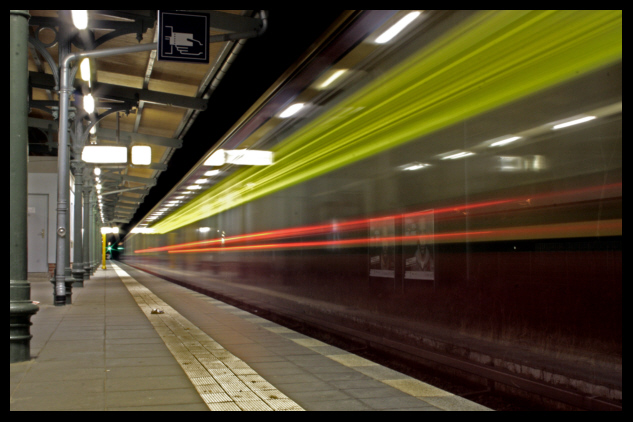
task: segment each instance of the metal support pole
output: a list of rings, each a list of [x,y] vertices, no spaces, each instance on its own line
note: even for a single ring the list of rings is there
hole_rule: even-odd
[[[101,224],[99,211],[97,199],[97,192],[93,191],[92,215],[93,223],[93,256],[92,269],[93,275],[99,267],[101,250],[100,247],[101,238],[100,233],[100,224]]]
[[[95,202],[95,219],[96,223],[95,228],[95,267],[94,271],[96,271],[101,263],[101,245],[102,240],[100,234],[102,223],[100,217],[99,211]]]
[[[90,175],[91,167],[88,167],[86,176],[83,187],[83,233],[82,245],[83,247],[83,267],[84,273],[83,280],[89,280],[91,273],[90,261],[91,235],[92,226],[91,215],[92,179]]]
[[[101,252],[99,247],[101,238],[100,233],[100,219],[97,204],[96,196],[96,192],[93,191],[92,200],[92,219],[93,223],[92,232],[92,265],[91,270],[94,275],[99,265],[99,256]]]
[[[74,235],[73,262],[72,267],[73,283],[73,287],[83,287],[85,270],[84,272],[82,237],[82,215],[83,203],[82,199],[83,187],[83,176],[85,165],[81,160],[77,158],[71,162],[71,166],[75,179],[75,193],[74,216]]]
[[[69,78],[69,69],[67,61],[65,60],[61,68],[60,79],[59,121],[58,142],[58,183],[56,245],[57,256],[56,257],[56,264],[54,302],[54,306],[62,306],[66,304],[65,267],[66,261],[65,257],[67,253],[65,238],[67,235],[66,218],[68,211],[69,161],[69,144],[68,137],[69,104],[71,88]]]
[[[65,188],[66,190],[66,198],[68,198],[68,207],[65,219],[65,225],[67,232],[64,239],[65,243],[65,252],[64,256],[65,262],[64,275],[64,279],[66,295],[65,304],[68,305],[72,304],[72,288],[74,280],[72,276],[71,261],[71,208],[70,210],[71,205],[70,174],[70,162],[68,162],[68,166],[66,172],[68,175],[68,183]],[[69,147],[69,159],[70,157],[70,145]]]
[[[58,195],[57,218],[57,240],[56,247],[57,251],[54,302],[56,306],[66,305],[65,258],[68,253],[65,242],[65,238],[68,234],[66,220],[68,212],[69,168],[69,160],[70,156],[68,135],[69,123],[69,105],[72,82],[70,78],[70,68],[71,62],[87,57],[92,57],[96,58],[129,53],[153,50],[157,49],[157,43],[135,45],[134,46],[65,54],[61,60],[60,71],[59,116],[58,161]]]
[[[27,252],[27,202],[28,194],[27,179],[28,143],[28,48],[28,10],[10,10],[10,180],[10,286],[10,363],[25,361],[30,359],[30,324],[30,317],[40,309],[30,299],[30,285],[28,281]]]
[[[102,269],[105,270],[106,268],[106,235],[104,232],[102,235]]]

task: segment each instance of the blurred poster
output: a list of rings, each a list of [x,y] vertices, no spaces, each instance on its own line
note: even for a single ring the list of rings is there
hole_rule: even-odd
[[[420,216],[410,217],[404,217],[403,222],[403,232],[405,239],[403,243],[404,271],[404,279],[435,280],[435,265],[434,240],[434,215],[432,209]]]
[[[371,241],[369,249],[369,254],[370,276],[391,278],[395,278],[395,218],[388,218],[390,219],[370,220],[369,227]]]

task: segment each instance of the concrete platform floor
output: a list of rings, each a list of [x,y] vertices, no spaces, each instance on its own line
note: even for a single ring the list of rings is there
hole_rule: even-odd
[[[39,301],[40,310],[32,319],[31,361],[10,364],[10,410],[171,410],[325,410],[490,410],[477,404],[219,301],[134,269],[121,263],[108,261],[106,270],[99,269],[83,288],[73,288],[73,305],[53,307],[53,287],[46,275],[30,274],[32,300]],[[151,313],[156,308],[163,313]]]

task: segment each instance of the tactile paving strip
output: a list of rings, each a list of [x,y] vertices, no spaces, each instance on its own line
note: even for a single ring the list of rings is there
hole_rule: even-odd
[[[111,264],[115,271],[163,340],[191,381],[210,410],[253,410],[257,411],[272,410],[305,410],[262,378],[244,362],[226,350],[205,333],[116,265]]]

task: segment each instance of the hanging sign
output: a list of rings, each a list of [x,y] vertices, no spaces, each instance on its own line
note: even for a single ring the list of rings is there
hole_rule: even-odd
[[[179,11],[158,11],[158,60],[186,62],[193,63],[209,63],[209,15],[204,13]]]

